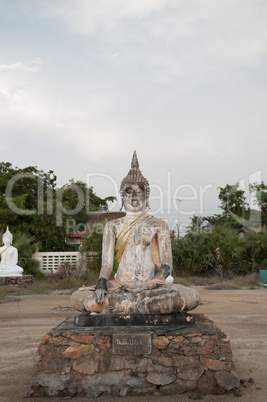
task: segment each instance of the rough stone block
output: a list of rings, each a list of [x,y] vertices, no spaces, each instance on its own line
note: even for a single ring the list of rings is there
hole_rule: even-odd
[[[87,378],[88,384],[88,385],[92,386],[103,385],[107,385],[111,386],[125,383],[125,380],[129,374],[129,370],[124,370],[120,371],[112,372],[107,372],[103,375],[99,374],[94,374],[91,376]]]
[[[161,393],[164,394],[168,395],[171,394],[180,394],[184,393],[187,389],[187,387],[186,382],[185,382],[178,379],[177,380],[167,385],[161,386],[160,389]]]
[[[209,394],[220,395],[225,393],[225,389],[224,389],[218,385],[216,380],[212,373],[208,371],[206,371],[201,377],[198,382],[197,388],[196,388],[200,393],[205,394]]]
[[[155,347],[160,350],[161,350],[165,349],[168,345],[170,341],[169,340],[167,337],[163,336],[158,336],[160,337],[154,338],[152,342]]]
[[[179,354],[187,356],[191,356],[194,355],[194,346],[187,341],[183,341],[183,343],[182,343],[176,338],[170,342],[167,352],[169,356],[172,356],[174,354]]]
[[[92,359],[84,359],[80,361],[80,358],[78,361],[74,361],[73,366],[73,370],[79,373],[84,374],[91,375],[98,371],[99,364],[98,361],[91,358]]]
[[[134,377],[130,377],[127,381],[127,384],[131,387],[137,388],[138,387],[145,387],[147,382],[145,377],[137,376],[132,376]]]
[[[83,356],[86,356],[93,353],[95,350],[94,346],[92,345],[79,345],[81,346],[68,347],[63,353],[64,357],[67,358],[74,359],[78,359]]]
[[[191,342],[194,343],[200,343],[202,339],[200,336],[192,336],[191,334],[190,339],[191,337]]]
[[[202,365],[200,361],[192,357],[180,356],[174,356],[173,359],[175,363],[178,367],[177,368],[177,377],[182,380],[189,381],[193,381],[198,380],[203,373],[205,369],[203,365]]]
[[[209,369],[213,371],[230,371],[234,369],[233,365],[231,361],[217,360],[206,358],[207,359],[202,359],[203,364]]]
[[[73,335],[70,337],[74,342],[84,344],[92,344],[94,337],[93,335],[81,334],[83,335]]]
[[[68,345],[70,344],[69,339],[63,336],[55,336],[49,339],[49,345],[58,346],[63,346]]]
[[[50,338],[50,336],[51,335],[47,334],[43,336],[41,340],[42,345],[43,344],[46,344]]]
[[[38,354],[43,357],[44,356],[46,355],[47,351],[47,350],[43,343],[40,343],[38,347]]]
[[[142,358],[137,362],[137,363],[135,367],[132,368],[133,372],[137,372],[141,373],[146,372],[151,370],[153,366],[153,362],[152,359],[146,356]]]
[[[216,382],[217,380],[218,385],[225,389],[226,391],[230,391],[230,390],[235,388],[239,386],[239,381],[237,376],[236,373],[232,372],[218,371],[215,374]]]
[[[172,358],[167,355],[166,355],[162,353],[161,352],[157,354],[155,350],[155,353],[153,357],[153,364],[162,365],[168,367],[170,367],[174,365]]]
[[[232,358],[233,355],[232,352],[230,344],[230,342],[226,342],[228,343],[222,343],[220,346],[220,352],[221,356],[223,356],[227,357]]]
[[[175,381],[176,380],[176,376],[173,373],[171,369],[169,372],[162,373],[154,372],[150,372],[147,376],[147,381],[153,384],[158,385],[164,385],[169,384]]]

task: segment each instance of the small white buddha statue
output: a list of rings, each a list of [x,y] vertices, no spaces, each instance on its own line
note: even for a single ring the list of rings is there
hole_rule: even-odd
[[[6,232],[3,234],[2,239],[4,246],[0,247],[0,255],[1,259],[0,266],[0,277],[13,277],[22,276],[23,270],[22,268],[17,265],[18,259],[18,252],[17,248],[13,247],[12,244],[13,237],[9,230],[7,226]]]

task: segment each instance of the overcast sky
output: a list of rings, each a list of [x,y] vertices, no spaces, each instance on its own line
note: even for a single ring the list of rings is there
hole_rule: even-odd
[[[197,202],[182,200],[180,208],[186,212],[195,211],[209,215],[218,212],[218,187],[242,180],[245,185],[256,176],[267,183],[267,0],[31,0],[0,0],[0,122],[1,138],[0,145],[1,161],[7,161],[18,167],[35,166],[45,171],[52,170],[56,173],[59,185],[64,185],[70,178],[86,181],[90,174],[103,174],[89,179],[99,196],[114,195],[113,184],[117,187],[129,170],[133,151],[137,151],[141,170],[152,186],[152,196],[157,198],[152,205],[152,212],[160,207],[165,216],[177,217],[175,197],[196,196]],[[201,187],[209,186],[200,201]],[[161,190],[167,198],[160,204]],[[182,184],[189,188],[179,189]],[[187,218],[180,214],[179,220]]]

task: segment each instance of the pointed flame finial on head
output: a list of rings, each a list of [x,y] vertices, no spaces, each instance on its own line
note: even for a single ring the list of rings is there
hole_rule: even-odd
[[[137,156],[136,151],[134,151],[131,164],[131,168],[133,169],[137,169],[139,168],[139,164]]]

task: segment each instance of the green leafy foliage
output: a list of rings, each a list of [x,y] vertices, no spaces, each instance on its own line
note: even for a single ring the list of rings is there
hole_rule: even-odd
[[[82,239],[82,243],[79,251],[83,254],[87,252],[95,252],[97,253],[93,259],[88,264],[88,268],[99,271],[101,267],[102,253],[102,247],[103,235],[104,227],[106,222],[105,221],[97,223],[91,224],[87,224],[85,236]]]
[[[248,260],[250,260],[253,269],[258,269],[266,258],[267,252],[267,232],[266,230],[261,233],[258,233],[251,230],[247,234],[245,243],[247,255]]]
[[[250,184],[249,189],[250,187],[250,192],[254,195],[257,201],[257,203],[261,213],[261,225],[263,226],[267,226],[267,185],[263,182],[259,183],[256,183]]]
[[[228,184],[224,187],[219,187],[219,198],[221,201],[221,208],[224,214],[228,216],[234,214],[236,219],[241,218],[245,215],[244,214],[249,215],[249,207],[247,201],[246,203],[245,191],[239,188],[239,183],[237,183],[233,185]]]
[[[236,230],[234,230],[226,225],[214,225],[207,232],[194,231],[189,233],[182,238],[173,240],[172,242],[174,273],[177,275],[182,272],[192,275],[219,275],[223,277],[227,277],[233,274],[245,274],[254,270],[258,271],[266,259],[267,251],[267,232],[257,233],[251,230],[247,234],[245,238],[241,238]]]
[[[202,232],[209,227],[216,225],[216,226],[225,225],[231,228],[235,229],[239,229],[243,226],[246,226],[246,223],[249,219],[250,225],[254,220],[257,227],[258,218],[257,211],[250,209],[245,196],[245,191],[239,188],[239,183],[232,185],[227,184],[225,187],[219,187],[219,193],[218,197],[221,202],[220,208],[223,210],[222,214],[216,214],[212,216],[193,216],[191,219],[191,224],[188,229],[191,231],[198,231]]]
[[[13,246],[18,249],[18,265],[24,269],[24,274],[31,274],[40,277],[44,275],[38,270],[39,266],[39,261],[32,259],[32,256],[37,249],[39,245],[35,241],[35,237],[26,233],[22,233],[17,231],[13,238]]]
[[[114,201],[115,197],[107,197],[103,199],[97,196],[92,187],[88,187],[84,182],[71,180],[61,188],[56,188],[56,176],[52,170],[46,173],[36,167],[30,166],[23,169],[13,168],[11,164],[2,162],[0,166],[0,237],[8,224],[13,235],[17,231],[28,233],[38,239],[39,247],[39,251],[64,251],[66,246],[66,238],[69,233],[68,229],[68,220],[71,219],[76,223],[85,222],[88,218],[90,211],[99,211],[108,210],[108,201]]]
[[[102,252],[103,234],[105,225],[107,221],[102,221],[102,222],[91,224],[87,224],[85,236],[82,239],[82,243],[79,251],[83,254],[87,252],[96,252],[95,258],[87,264],[88,269],[93,270],[100,271],[101,267],[102,256]],[[114,256],[113,273],[117,273],[118,263],[116,256]]]

